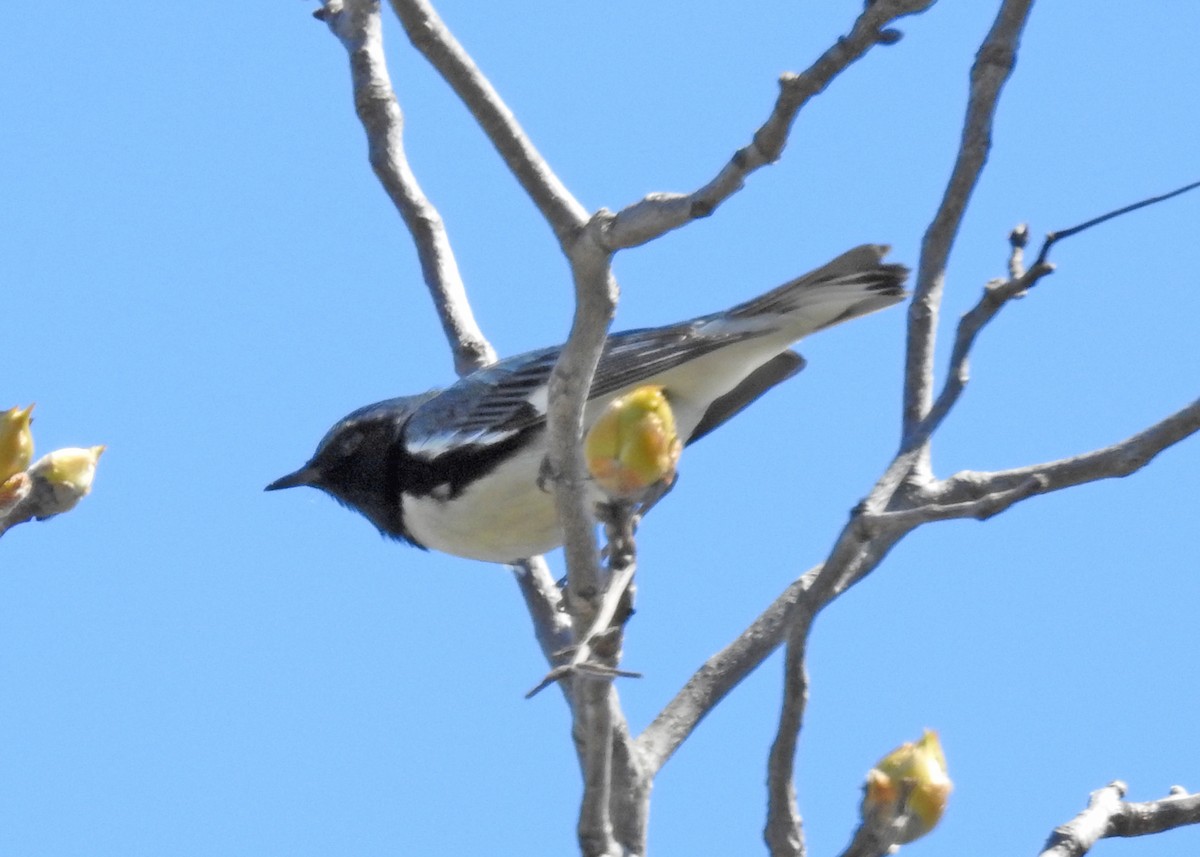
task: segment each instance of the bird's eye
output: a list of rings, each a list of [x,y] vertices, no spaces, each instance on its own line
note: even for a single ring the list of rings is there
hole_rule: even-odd
[[[357,432],[346,437],[341,441],[339,453],[344,456],[350,456],[355,452],[362,442],[362,435]]]

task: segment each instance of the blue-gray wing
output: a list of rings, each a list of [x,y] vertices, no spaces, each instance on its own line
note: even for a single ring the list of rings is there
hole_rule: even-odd
[[[561,348],[548,348],[511,357],[471,374],[420,407],[406,428],[406,443],[411,453],[433,458],[464,445],[487,446],[505,441],[515,434],[545,422],[548,380]],[[718,316],[711,316],[669,327],[632,330],[610,336],[602,353],[589,397],[596,398],[642,383],[652,382],[655,376],[734,342],[761,335],[762,330],[708,324]]]
[[[498,362],[467,376],[418,409],[409,422],[405,432],[406,445],[411,454],[432,458],[454,449],[474,445],[485,446],[500,442],[545,418],[545,384],[561,349],[548,348],[515,356]]]

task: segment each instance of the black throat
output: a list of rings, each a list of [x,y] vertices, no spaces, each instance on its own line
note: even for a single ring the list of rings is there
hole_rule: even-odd
[[[528,444],[537,444],[539,434],[545,430],[544,423],[530,426],[497,443],[462,445],[432,458],[410,454],[406,440],[407,422],[395,442],[389,445],[383,464],[383,492],[388,520],[382,521],[372,515],[368,515],[384,534],[407,542],[422,549],[427,549],[418,536],[408,528],[404,513],[404,497],[431,498],[440,503],[451,503],[478,480],[485,478],[510,457]]]

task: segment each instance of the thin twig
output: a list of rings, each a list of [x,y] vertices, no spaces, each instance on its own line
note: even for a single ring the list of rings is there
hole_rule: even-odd
[[[1017,225],[1010,233],[1009,238],[1010,250],[1008,262],[1009,279],[1014,280],[1022,278],[1027,270],[1024,264],[1024,249],[1027,245],[1029,233],[1027,224],[1022,223]]]
[[[1055,271],[1053,265],[1039,262],[1016,278],[987,284],[977,304],[960,318],[950,358],[950,367],[942,389],[926,416],[908,439],[910,447],[923,444],[941,424],[960,397],[969,379],[969,357],[978,335],[1009,301],[1024,294],[1044,277]],[[1014,248],[1014,258],[1009,262],[1012,269],[1019,267],[1018,251]]]
[[[641,853],[644,847],[650,780],[644,773],[627,731],[612,729],[613,717],[610,713],[608,723],[582,722],[591,728],[580,730],[585,742],[594,742],[597,728],[607,728],[605,756],[589,747],[585,761],[585,789],[580,816],[579,839],[586,855],[599,839],[615,840],[619,834],[626,849]],[[611,503],[603,506],[598,513],[604,524],[610,565],[606,592],[594,609],[594,620],[586,635],[580,637],[577,650],[571,662],[576,679],[582,677],[583,693],[590,695],[604,687],[607,705],[611,711],[620,712],[612,679],[618,675],[634,675],[617,669],[621,656],[624,624],[632,613],[633,582],[636,569],[635,506],[625,503]],[[613,780],[619,780],[620,787],[642,796],[641,804],[630,804],[631,796],[613,791]],[[632,812],[642,823],[621,819],[621,814]],[[617,769],[617,755],[622,757],[621,770]],[[593,769],[598,765],[604,768],[603,772]],[[623,743],[618,753],[617,740]]]
[[[646,770],[636,746],[623,717],[614,717],[612,767],[611,815],[615,839],[624,848],[627,855],[645,854],[652,777]],[[612,705],[615,712],[620,712],[619,698],[615,686],[611,690]]]
[[[1123,802],[1120,812],[1111,818],[1107,838],[1118,837],[1123,838],[1154,834],[1183,826],[1200,823],[1200,794],[1190,794],[1181,786],[1173,786],[1168,797],[1156,801],[1142,802]]]
[[[1009,280],[988,283],[978,303],[960,319],[950,359],[950,368],[942,389],[927,415],[906,440],[908,448],[924,444],[945,418],[964,390],[969,377],[969,357],[977,335],[1011,299],[1022,297],[1045,276],[1053,272],[1054,266],[1047,261],[1048,252],[1056,242],[1080,233],[1091,227],[1144,207],[1166,200],[1200,186],[1197,182],[1163,195],[1143,200],[1096,217],[1074,227],[1049,233],[1032,267],[1026,270],[1023,261],[1023,250],[1027,243],[1029,229],[1022,223],[1010,233]]]
[[[1067,238],[1112,219],[1131,212],[1172,198],[1187,192],[1200,186],[1200,180],[1161,195],[1145,199],[1099,216],[1073,227],[1048,233],[1036,260],[1035,265],[1043,264],[1051,248],[1057,241]]]

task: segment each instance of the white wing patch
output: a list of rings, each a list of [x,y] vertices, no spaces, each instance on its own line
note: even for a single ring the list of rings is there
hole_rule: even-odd
[[[537,413],[540,417],[544,417],[548,410],[548,384],[543,384],[536,388],[526,397],[526,401]]]
[[[442,432],[407,443],[409,454],[428,459],[434,459],[446,453],[467,446],[488,446],[502,442],[516,434],[518,430],[490,431],[480,429],[472,432],[452,431]]]
[[[463,402],[459,408],[449,404],[440,416],[439,423],[432,431],[413,432],[407,439],[409,453],[431,460],[449,452],[466,447],[486,447],[504,442],[528,427],[544,420],[548,406],[548,383],[529,384],[526,378],[526,383],[512,384],[497,384],[470,403]],[[423,423],[422,428],[434,420],[430,414],[431,419]]]

